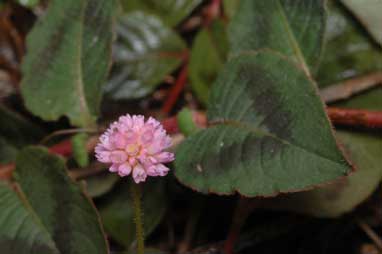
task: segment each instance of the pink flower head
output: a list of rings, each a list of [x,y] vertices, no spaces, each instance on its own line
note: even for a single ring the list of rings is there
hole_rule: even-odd
[[[128,114],[119,118],[116,122],[112,123],[107,131],[101,136],[95,149],[96,157],[100,162],[112,164],[109,169],[112,172],[117,172],[121,177],[131,175],[136,183],[144,182],[147,176],[164,176],[168,173],[169,169],[161,163],[170,162],[174,160],[174,154],[169,152],[163,151],[171,146],[171,139],[158,121],[150,117],[145,123],[144,116],[138,115],[131,116]]]

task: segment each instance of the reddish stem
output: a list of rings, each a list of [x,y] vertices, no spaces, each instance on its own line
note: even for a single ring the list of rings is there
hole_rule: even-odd
[[[162,122],[161,122],[164,128],[168,134],[174,134],[179,132],[178,124],[176,115],[173,117],[172,117],[162,120]]]
[[[357,109],[349,109],[332,107],[328,107],[327,110],[328,115],[333,124],[351,126],[355,126],[371,128],[382,128],[382,111],[372,111]]]
[[[163,106],[161,111],[166,114],[169,114],[173,108],[178,99],[178,98],[185,86],[187,80],[188,74],[188,53],[187,56],[183,65],[181,69],[178,77],[165,102]]]
[[[242,197],[240,197],[236,206],[233,216],[233,220],[226,240],[224,246],[224,250],[225,254],[233,254],[234,250],[235,244],[239,236],[241,230],[246,220],[251,213],[257,206],[258,201],[249,199]]]

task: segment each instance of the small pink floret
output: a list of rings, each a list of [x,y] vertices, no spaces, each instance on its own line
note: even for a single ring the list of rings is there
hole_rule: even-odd
[[[103,163],[110,163],[110,172],[116,172],[122,177],[127,176],[131,174],[136,183],[144,182],[148,176],[166,176],[169,170],[163,163],[167,163],[174,160],[174,154],[164,150],[171,146],[171,139],[158,121],[151,117],[146,122],[144,116],[138,115],[131,116],[129,114],[120,117],[116,122],[111,124],[109,128],[100,138],[95,150],[97,160]]]

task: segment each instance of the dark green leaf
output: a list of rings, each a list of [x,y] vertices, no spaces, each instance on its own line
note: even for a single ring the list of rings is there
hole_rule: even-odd
[[[189,66],[190,72],[189,76],[192,88],[200,101],[206,105],[208,101],[209,90],[219,71],[225,62],[228,49],[228,45],[225,25],[223,21],[217,20],[211,24],[211,26],[200,30],[195,39],[192,47]]]
[[[131,197],[129,184],[132,183],[124,180],[116,186],[116,189],[109,194],[111,195],[105,197],[105,202],[101,203],[99,207],[101,216],[105,226],[106,231],[110,234],[112,238],[127,248],[135,239],[134,211]],[[142,186],[143,190],[143,195],[142,199],[144,215],[144,221],[145,235],[148,236],[160,222],[164,214],[166,205],[163,182],[153,180],[155,181],[147,182]]]
[[[43,132],[40,128],[18,114],[7,109],[3,106],[0,106],[0,163],[6,163],[14,161],[16,156],[17,151],[25,145],[36,143],[43,137]]]
[[[175,164],[177,178],[186,185],[204,193],[211,192],[222,194],[231,194],[236,191],[246,196],[268,196],[283,192],[294,192],[328,182],[347,174],[351,168],[338,148],[322,104],[318,96],[313,83],[304,73],[293,64],[277,54],[266,51],[260,53],[243,55],[232,59],[225,67],[211,91],[208,119],[214,126],[190,136],[178,149]]]
[[[0,163],[10,163],[14,161],[16,157],[18,150],[18,148],[12,144],[7,141],[4,137],[0,136]]]
[[[365,0],[361,1],[357,0],[341,0],[357,17],[359,20],[365,27],[378,43],[382,45],[382,2],[377,0]]]
[[[55,120],[64,115],[68,116],[72,124],[80,126],[87,126],[93,124],[98,114],[102,91],[102,86],[107,76],[109,67],[112,36],[112,18],[114,11],[114,0],[105,1],[91,0],[53,0],[50,5],[46,15],[37,23],[28,37],[27,42],[28,53],[25,58],[22,66],[23,76],[21,87],[26,106],[30,111],[46,120]]]
[[[55,254],[60,254],[47,230],[36,215],[22,195],[22,193],[15,193],[7,184],[0,182],[0,244],[1,253],[8,254]]]
[[[24,118],[20,115],[7,109],[3,106],[0,106],[0,135],[13,144],[17,147],[21,147],[26,144],[30,144],[36,142],[37,142],[41,139],[43,135],[43,131],[37,126],[30,121]]]
[[[158,16],[165,24],[172,27],[176,25],[186,17],[196,6],[202,2],[202,0],[163,0],[159,1],[145,0],[121,0],[123,8],[126,12],[138,11],[142,11],[150,14]]]
[[[185,45],[181,38],[173,31],[169,28],[163,25],[161,21],[155,17],[146,15],[140,12],[135,12],[122,17],[119,21],[117,28],[118,39],[114,46],[114,59],[115,63],[113,67],[111,78],[106,90],[112,98],[117,99],[139,98],[148,94],[164,79],[166,75],[175,70],[181,62]]]
[[[321,187],[311,191],[293,194],[272,200],[266,201],[266,206],[273,208],[296,211],[319,217],[336,217],[341,215],[346,212],[350,212],[355,207],[366,199],[378,186],[382,177],[382,159],[381,155],[382,149],[382,136],[376,136],[358,133],[341,131],[337,133],[355,165],[357,171],[346,178],[341,179],[327,186]]]
[[[250,50],[256,50],[264,48],[269,48],[294,58],[309,74],[309,67],[313,73],[317,66],[322,49],[324,28],[325,28],[325,14],[324,1],[312,0],[270,0],[264,1],[240,0],[239,7],[233,19],[229,29],[229,37],[231,45],[231,52],[234,54]]]
[[[30,147],[22,150],[17,157],[16,164],[15,176],[26,199],[35,213],[54,241],[61,254],[73,253],[90,254],[103,254],[108,253],[108,247],[101,227],[99,218],[95,209],[90,200],[85,196],[80,187],[73,183],[67,174],[64,160],[57,156],[50,154],[46,149],[37,147]]]

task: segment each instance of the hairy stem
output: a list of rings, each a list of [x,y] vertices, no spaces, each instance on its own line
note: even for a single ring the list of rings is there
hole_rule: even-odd
[[[137,184],[133,183],[131,183],[131,194],[133,199],[134,215],[134,220],[136,227],[137,250],[137,254],[144,254],[144,238],[143,219],[143,215],[141,203],[142,194],[141,192],[141,188],[142,187]]]

